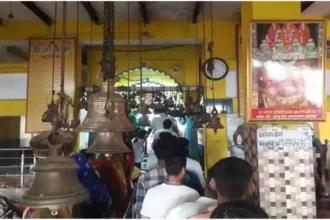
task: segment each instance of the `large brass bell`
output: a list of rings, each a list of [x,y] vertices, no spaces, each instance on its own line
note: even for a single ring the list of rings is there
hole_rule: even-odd
[[[78,126],[77,131],[80,132],[96,132],[97,130],[100,132],[125,132],[135,130],[132,124],[129,120],[126,115],[125,108],[126,101],[118,94],[113,91],[113,85],[109,86],[109,95],[106,90],[107,85],[103,84],[102,91],[97,93],[90,96],[88,100],[88,112],[85,120]]]
[[[48,157],[50,153],[50,149],[48,145],[47,140],[51,134],[53,132],[51,131],[45,131],[32,138],[30,142],[30,145],[35,156],[40,158],[44,157]],[[76,142],[75,143],[76,137],[74,136],[76,136],[73,132],[69,131],[57,130],[58,136],[58,140],[57,144],[60,144],[62,148],[63,153],[66,154],[72,151]]]
[[[89,194],[79,181],[76,171],[78,167],[74,160],[64,156],[60,156],[62,147],[59,145],[50,145],[48,138],[46,142],[48,143],[51,149],[51,156],[37,161],[35,166],[32,170],[35,174],[34,180],[30,188],[24,194],[21,201],[22,205],[30,207],[41,208],[49,208],[53,214],[61,207],[79,203],[85,201],[89,198]]]
[[[126,145],[123,140],[122,133],[110,132],[97,132],[93,143],[88,150],[89,153],[103,153],[105,154],[126,153],[130,152],[130,150]]]
[[[215,107],[213,107],[211,118],[211,119],[208,125],[207,124],[207,128],[213,129],[215,134],[216,134],[218,129],[222,129],[225,127],[221,124],[220,119],[217,115],[218,115],[218,112]]]

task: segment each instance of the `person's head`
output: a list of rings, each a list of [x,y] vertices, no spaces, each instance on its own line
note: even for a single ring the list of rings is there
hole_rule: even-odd
[[[165,168],[168,175],[169,181],[179,182],[183,179],[185,175],[186,159],[185,157],[171,156],[165,160]]]
[[[95,159],[95,155],[93,153],[89,153],[88,154],[87,149],[82,149],[79,153],[87,159],[89,163],[92,163],[92,160]]]
[[[172,121],[169,119],[165,119],[167,120],[164,120],[163,124],[163,128],[166,129],[171,129],[172,125]]]
[[[144,139],[146,137],[147,131],[143,129],[141,129],[138,134],[138,138],[140,139]]]
[[[188,157],[189,153],[189,142],[186,138],[180,137],[179,137],[175,139],[175,144],[174,153],[176,156],[183,157]]]
[[[157,157],[158,161],[159,162],[163,162],[173,154],[174,143],[172,139],[161,139],[163,138],[159,139],[154,143],[153,149],[156,157]]]
[[[229,157],[219,160],[214,166],[211,171],[213,176],[210,182],[211,189],[215,182],[215,188],[217,192],[218,201],[222,202],[225,201],[232,201],[246,199],[248,195],[254,191],[254,186],[252,182],[253,170],[250,164],[246,161],[242,159],[234,157]]]

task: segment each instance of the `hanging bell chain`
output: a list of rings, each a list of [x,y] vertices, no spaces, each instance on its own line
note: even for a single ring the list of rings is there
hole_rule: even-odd
[[[115,5],[113,1],[105,1],[104,4],[104,15],[105,21],[104,26],[103,47],[103,52],[101,65],[103,76],[103,81],[114,78],[115,76],[115,63],[114,46],[114,42],[115,20]]]

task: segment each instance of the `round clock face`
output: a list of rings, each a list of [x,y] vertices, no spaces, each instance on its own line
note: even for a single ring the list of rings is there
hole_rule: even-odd
[[[219,58],[211,58],[207,60],[206,60],[203,65],[203,72],[206,77],[211,80],[220,80],[224,78],[225,78],[228,73],[228,64],[223,59]],[[210,62],[213,62],[213,67],[214,65],[213,71],[210,71],[210,67],[209,66]]]

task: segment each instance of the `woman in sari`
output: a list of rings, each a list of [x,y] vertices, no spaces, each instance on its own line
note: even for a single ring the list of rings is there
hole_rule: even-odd
[[[91,165],[90,166],[89,160],[93,158],[94,155],[86,152],[86,150],[83,150],[79,153],[74,153],[69,156],[74,159],[78,166],[77,173],[79,180],[83,186],[87,189],[90,195],[90,200],[86,203],[82,204],[82,210],[84,218],[95,218],[110,217],[104,215],[109,215],[110,205],[111,207],[111,201],[110,196],[105,184],[104,184]]]
[[[130,199],[127,192],[127,184],[125,176],[125,173],[122,160],[123,160],[122,155],[114,154],[110,157],[106,156],[102,156],[96,160],[95,160],[93,164],[100,174],[101,177],[105,183],[107,188],[111,195],[112,200],[112,204],[114,212],[114,218],[121,218],[123,217]]]

